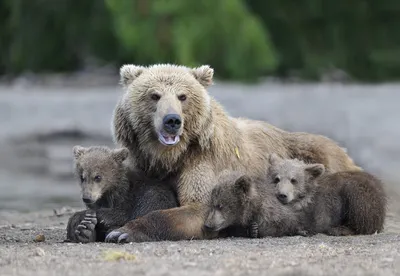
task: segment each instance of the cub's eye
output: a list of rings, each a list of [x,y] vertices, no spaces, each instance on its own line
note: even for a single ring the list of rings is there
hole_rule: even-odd
[[[297,184],[297,180],[293,178],[291,180],[291,184]]]
[[[82,184],[85,180],[86,179],[82,176],[84,175],[80,175],[80,180]]]
[[[181,95],[177,97],[179,98],[178,99],[181,101],[185,101],[186,99],[186,95]]]
[[[96,175],[94,178],[94,181],[98,183],[99,182],[101,181],[101,176],[100,175]]]
[[[151,99],[155,101],[157,101],[161,98],[160,95],[154,93],[151,95]]]
[[[223,205],[219,204],[215,207],[219,210],[222,210],[222,206]]]
[[[274,184],[276,184],[280,182],[280,177],[278,176],[276,176],[273,181]]]

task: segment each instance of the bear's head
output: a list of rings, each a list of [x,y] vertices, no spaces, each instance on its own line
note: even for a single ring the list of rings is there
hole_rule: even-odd
[[[270,165],[268,170],[267,179],[267,184],[273,186],[275,190],[275,195],[282,204],[292,204],[304,200],[307,196],[311,196],[311,191],[316,189],[317,179],[326,172],[323,164],[307,164],[300,160],[296,159],[283,159],[275,154],[271,154],[269,157],[269,161]]]
[[[219,231],[234,225],[246,224],[251,216],[252,211],[252,206],[251,204],[254,200],[257,194],[255,184],[250,177],[239,172],[229,171],[222,171],[219,177],[218,184],[212,189],[204,226],[205,230],[212,231],[212,232]]]
[[[206,65],[196,68],[166,64],[160,64],[147,67],[132,65],[125,65],[121,67],[120,72],[121,83],[126,92],[123,99],[124,109],[127,113],[129,122],[136,134],[141,148],[147,147],[160,153],[168,151],[180,151],[186,149],[189,143],[197,143],[201,146],[207,146],[211,133],[211,116],[211,100],[206,88],[212,84],[213,78],[213,69]]]
[[[75,176],[79,179],[81,190],[82,199],[84,203],[88,208],[95,209],[102,204],[106,195],[110,192],[115,191],[116,187],[122,188],[122,178],[124,177],[125,173],[123,162],[128,158],[129,152],[126,148],[111,149],[104,146],[98,146],[84,147],[77,145],[73,147]]]

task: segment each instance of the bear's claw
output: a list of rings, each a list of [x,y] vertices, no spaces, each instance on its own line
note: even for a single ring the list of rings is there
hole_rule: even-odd
[[[129,235],[125,233],[123,233],[123,234],[119,236],[118,241],[118,243],[127,243],[128,241]]]
[[[106,235],[105,242],[112,243],[128,243],[129,241],[129,234],[123,232],[117,231],[112,231],[107,236]]]
[[[105,242],[111,243],[113,243],[117,242],[119,237],[122,233],[118,231],[114,231],[110,232],[107,236],[106,235]]]

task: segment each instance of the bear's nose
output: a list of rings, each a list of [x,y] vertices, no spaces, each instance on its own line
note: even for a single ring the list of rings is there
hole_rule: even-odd
[[[279,193],[277,196],[278,199],[282,202],[286,202],[287,200],[287,195]]]
[[[83,202],[87,204],[91,204],[95,202],[91,199],[86,197],[82,197]]]
[[[181,118],[178,114],[167,114],[163,119],[163,121],[164,127],[166,131],[175,133],[176,131],[180,129],[182,123]]]

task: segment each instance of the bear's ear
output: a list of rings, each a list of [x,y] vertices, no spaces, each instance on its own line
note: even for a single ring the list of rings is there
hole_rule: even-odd
[[[204,65],[199,67],[191,69],[191,71],[193,75],[196,79],[202,85],[206,88],[213,84],[213,80],[214,70],[208,65]]]
[[[127,65],[123,65],[120,69],[120,82],[123,87],[128,87],[135,79],[141,75],[146,68],[142,66],[138,66],[130,64],[125,64]]]
[[[270,166],[273,166],[278,164],[282,159],[275,153],[271,153],[269,156],[269,162]]]
[[[113,157],[116,162],[121,163],[126,160],[129,154],[129,150],[126,148],[121,148],[113,150]]]
[[[246,195],[246,196],[250,194],[252,182],[250,178],[248,176],[244,175],[242,175],[236,180],[234,186],[235,186],[235,190],[240,194]]]
[[[325,168],[323,164],[308,164],[310,165],[306,165],[305,170],[306,173],[310,175],[313,179],[317,178],[322,175],[325,171]]]
[[[77,145],[73,147],[73,152],[75,159],[77,159],[83,155],[86,151],[87,149],[79,145]]]

